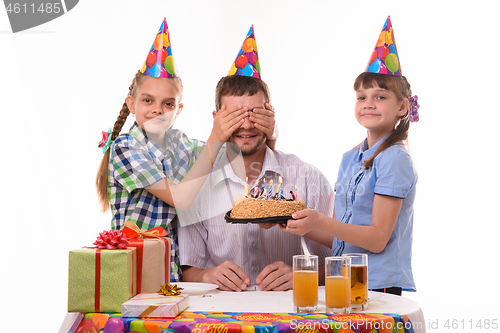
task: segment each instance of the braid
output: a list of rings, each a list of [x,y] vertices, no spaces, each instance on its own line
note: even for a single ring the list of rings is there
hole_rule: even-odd
[[[127,118],[130,113],[130,111],[126,103],[123,103],[123,105],[113,127],[112,134],[112,141],[113,141],[117,138],[120,133],[122,128],[125,123]]]
[[[108,167],[111,147],[105,153],[100,163],[96,177],[96,185],[99,202],[101,206],[101,212],[106,212],[109,208],[108,179]],[[118,137],[125,122],[130,112],[126,103],[123,103],[121,110],[114,124],[111,136],[111,140],[114,141]],[[140,83],[141,79],[144,75],[138,71],[135,76],[129,88],[129,95],[134,96]]]

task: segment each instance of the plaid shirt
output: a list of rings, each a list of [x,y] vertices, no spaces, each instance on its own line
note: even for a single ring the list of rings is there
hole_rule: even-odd
[[[112,145],[109,164],[108,189],[111,209],[113,215],[111,226],[113,230],[121,230],[125,221],[130,220],[135,223],[140,229],[145,231],[158,226],[163,226],[172,240],[171,253],[171,281],[180,281],[180,277],[177,234],[177,220],[175,208],[143,189],[166,178],[177,184],[181,181],[193,164],[203,147],[203,142],[189,139],[181,130],[172,129],[166,132],[165,138],[167,146],[165,150],[153,141],[148,139],[138,125],[134,123],[128,133],[119,135]]]

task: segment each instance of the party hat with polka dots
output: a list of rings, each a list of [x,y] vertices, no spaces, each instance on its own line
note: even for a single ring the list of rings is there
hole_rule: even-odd
[[[242,46],[227,76],[234,75],[246,76],[250,77],[261,78],[260,70],[260,66],[256,42],[253,28],[253,24],[247,34]]]
[[[141,73],[153,77],[161,77],[172,78],[178,76],[173,55],[170,40],[168,27],[165,17],[159,29],[152,46],[148,54],[145,62],[141,70]]]
[[[388,16],[370,58],[365,72],[391,75],[398,76],[402,75],[395,39],[392,24],[389,16]]]

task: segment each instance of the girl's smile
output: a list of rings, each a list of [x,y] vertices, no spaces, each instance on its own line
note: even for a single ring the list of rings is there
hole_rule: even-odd
[[[380,116],[380,114],[379,114],[368,112],[364,113],[362,113],[361,116],[366,118],[367,117],[373,117]]]

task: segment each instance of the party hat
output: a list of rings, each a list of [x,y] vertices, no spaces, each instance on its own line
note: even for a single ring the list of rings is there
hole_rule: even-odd
[[[242,46],[227,76],[234,75],[246,76],[250,77],[261,78],[260,71],[260,64],[258,56],[257,46],[252,25],[246,36]]]
[[[370,58],[365,72],[384,74],[398,76],[402,76],[398,54],[394,37],[393,29],[389,15],[381,32],[375,47]]]
[[[177,71],[174,60],[171,47],[169,33],[165,17],[161,25],[141,71],[144,74],[153,77],[163,77],[172,78],[177,76]]]

